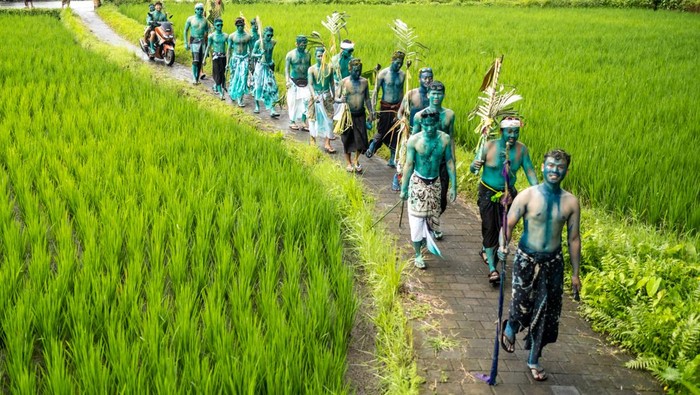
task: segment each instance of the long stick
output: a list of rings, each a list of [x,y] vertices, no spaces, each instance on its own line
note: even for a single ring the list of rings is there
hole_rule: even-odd
[[[402,204],[401,207],[401,209],[399,223],[399,228],[401,228],[402,224],[404,209],[405,204]]]
[[[399,201],[398,201],[391,207],[378,219],[374,222],[370,228],[371,229],[372,228],[378,223],[382,220],[392,211],[401,203],[403,202],[403,199],[399,199]],[[403,206],[402,204],[402,208],[403,210]]]

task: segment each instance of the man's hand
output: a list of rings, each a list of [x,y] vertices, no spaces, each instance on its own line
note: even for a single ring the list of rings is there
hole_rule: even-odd
[[[408,191],[404,190],[402,190],[400,194],[400,198],[403,200],[407,200],[408,196]]]
[[[571,279],[572,283],[572,289],[575,294],[577,294],[580,292],[581,286],[581,282],[578,276],[576,275],[572,275]]]
[[[478,172],[484,163],[484,161],[482,160],[474,160],[471,165],[470,167],[471,167],[472,172]]]
[[[450,202],[454,202],[455,201],[457,196],[457,192],[456,187],[451,187],[448,195]]]
[[[497,251],[497,255],[499,260],[504,261],[506,260],[508,252],[508,250],[507,246],[505,247],[499,247]]]
[[[185,49],[188,50],[190,49],[190,47],[188,43],[186,41],[185,45]]]

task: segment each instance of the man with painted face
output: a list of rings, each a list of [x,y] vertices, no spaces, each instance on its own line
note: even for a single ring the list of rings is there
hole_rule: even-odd
[[[509,317],[501,326],[501,345],[506,352],[513,353],[515,343],[515,335],[524,328],[529,328],[525,341],[525,349],[530,350],[527,364],[533,379],[537,381],[547,380],[546,373],[538,362],[544,346],[557,340],[563,290],[563,275],[562,232],[566,224],[569,252],[572,268],[571,283],[576,295],[580,289],[579,268],[581,256],[580,223],[580,204],[575,196],[561,188],[561,183],[569,171],[571,157],[564,150],[553,150],[545,154],[542,169],[544,178],[541,184],[527,188],[515,198],[507,217],[506,239],[509,239],[514,226],[523,218],[523,231],[513,263],[512,294]],[[505,260],[506,246],[498,252],[500,258]]]
[[[222,19],[216,18],[213,23],[215,30],[213,34],[209,35],[207,49],[211,51],[212,61],[212,71],[214,82],[213,90],[219,96],[221,100],[224,100],[224,92],[223,87],[225,83],[225,73],[227,65],[227,58],[226,56],[228,40],[228,35],[222,31],[223,25]],[[208,56],[209,52],[205,55]]]
[[[276,118],[280,115],[274,109],[274,105],[278,100],[278,87],[275,79],[273,70],[274,64],[272,56],[276,41],[272,39],[274,34],[274,30],[271,26],[267,26],[263,33],[263,41],[259,40],[255,42],[252,57],[256,59],[253,77],[253,90],[255,101],[255,113],[259,113],[260,109],[259,102],[262,101],[266,109],[268,109],[272,118]]]
[[[389,147],[391,154],[388,164],[391,167],[395,167],[395,154],[399,131],[396,127],[397,113],[403,97],[406,73],[401,70],[406,55],[401,51],[397,51],[393,54],[391,65],[378,73],[376,83],[372,95],[373,108],[376,108],[378,95],[380,90],[382,91],[377,127],[377,132],[373,138],[366,153],[367,158],[371,158],[376,151],[384,144]]]
[[[404,96],[397,112],[397,119],[403,120],[403,125],[400,134],[399,142],[401,146],[397,147],[399,151],[397,170],[392,183],[392,190],[397,191],[400,189],[399,182],[399,175],[402,174],[402,166],[405,159],[405,144],[410,136],[410,130],[416,113],[424,109],[428,106],[428,100],[427,96],[428,88],[433,80],[433,70],[427,66],[419,70],[419,77],[420,87],[409,90]]]
[[[155,26],[157,26],[159,22],[166,22],[168,19],[166,14],[162,12],[162,3],[159,1],[153,5],[153,9],[151,10],[149,5],[149,11],[147,18],[147,23],[148,27],[145,34],[145,38],[149,43],[149,52],[154,55],[155,52],[155,46],[156,34],[154,30]]]
[[[455,116],[455,112],[450,109],[441,106],[445,96],[445,85],[438,81],[433,81],[429,87],[427,95],[429,104],[427,108],[418,112],[415,117],[412,129],[413,134],[418,133],[422,130],[421,124],[418,120],[423,112],[430,110],[439,114],[439,118],[438,129],[453,137]],[[448,173],[444,160],[440,167],[440,179],[442,190],[440,208],[440,214],[444,213],[447,205]],[[442,232],[435,232],[434,237],[439,240],[442,239]],[[453,139],[451,145],[452,157],[455,158],[454,144]]]
[[[316,63],[309,68],[308,73],[308,77],[311,94],[311,98],[308,113],[309,128],[311,139],[311,144],[315,145],[317,137],[324,138],[325,142],[324,147],[327,153],[336,153],[330,143],[333,136],[333,120],[334,102],[332,93],[334,90],[334,81],[331,67],[327,65],[323,66],[322,62],[325,51],[325,47],[317,47],[315,50]]]
[[[231,34],[228,39],[229,63],[229,69],[231,73],[229,87],[229,95],[233,101],[237,101],[238,107],[244,107],[243,98],[248,91],[249,55],[249,45],[251,38],[249,34],[244,30],[245,26],[245,21],[242,17],[238,17],[235,21],[236,31]]]
[[[440,114],[432,109],[428,108],[416,120],[421,122],[422,131],[411,136],[407,143],[407,151],[401,190],[401,198],[408,201],[409,224],[411,229],[411,238],[415,252],[415,266],[424,270],[426,266],[421,251],[422,247],[426,242],[430,251],[434,242],[429,231],[439,232],[440,228],[439,214],[440,204],[441,186],[439,179],[440,164],[444,161],[447,165],[451,186],[449,193],[449,197],[452,202],[456,199],[457,189],[455,166],[452,154],[451,138],[448,134],[438,130]]]
[[[481,254],[483,259],[489,268],[489,283],[494,284],[500,283],[500,276],[496,268],[496,250],[499,240],[499,233],[502,225],[503,207],[501,200],[506,187],[503,172],[506,156],[510,159],[510,167],[508,193],[510,200],[518,194],[514,187],[517,178],[517,171],[522,168],[530,185],[536,185],[538,181],[527,147],[518,141],[521,125],[521,119],[508,117],[500,122],[501,138],[489,141],[485,147],[485,154],[482,159],[478,157],[470,164],[470,171],[475,174],[483,167],[480,183],[478,189],[478,198],[477,202],[481,216],[483,245]],[[509,208],[511,202],[506,202]]]
[[[193,60],[192,64],[193,84],[199,84],[200,77],[202,72],[205,50],[206,41],[209,30],[209,24],[204,15],[204,5],[198,2],[195,6],[195,15],[188,17],[186,21],[183,35],[185,42],[185,50],[191,50]]]
[[[285,59],[285,76],[287,91],[287,101],[289,116],[289,128],[293,130],[308,130],[306,123],[306,111],[310,94],[308,87],[308,70],[311,66],[310,61],[310,55],[306,49],[309,40],[303,35],[298,35],[296,39],[296,48],[288,52]]]
[[[341,52],[337,54],[330,60],[333,65],[333,69],[335,74],[335,80],[336,86],[340,87],[340,81],[348,77],[350,72],[349,65],[350,62],[353,58],[354,48],[355,44],[351,40],[345,39],[340,43]]]
[[[343,132],[341,136],[347,163],[346,171],[350,172],[354,171],[360,174],[363,170],[359,162],[359,156],[367,149],[368,143],[367,132],[368,126],[374,118],[374,111],[371,105],[369,90],[369,84],[366,78],[361,77],[362,69],[362,63],[360,59],[356,58],[350,61],[349,66],[349,76],[342,80],[337,100],[346,103],[352,119],[352,125],[346,128]],[[354,164],[351,159],[352,152],[355,152]],[[366,117],[366,112],[369,112],[369,117]]]

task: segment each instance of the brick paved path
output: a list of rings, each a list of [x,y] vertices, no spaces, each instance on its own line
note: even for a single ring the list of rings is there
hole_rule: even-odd
[[[527,354],[520,339],[516,343],[514,355],[500,351],[499,372],[496,386],[489,386],[476,377],[490,372],[497,315],[498,290],[487,283],[488,270],[478,255],[481,246],[479,217],[473,203],[459,200],[450,205],[442,217],[444,239],[438,243],[445,259],[427,255],[428,270],[411,269],[407,280],[408,300],[407,309],[412,319],[415,350],[420,374],[427,379],[420,393],[427,394],[595,394],[656,394],[663,393],[657,382],[647,373],[626,369],[623,364],[631,358],[622,351],[605,343],[576,312],[576,304],[565,294],[558,342],[547,346],[540,361],[547,371],[549,378],[546,382],[534,382],[526,366]],[[364,174],[360,176],[377,199],[377,214],[385,211],[400,198],[389,189],[393,172],[382,158],[362,158]],[[92,2],[74,1],[70,4],[74,10],[99,37],[111,44],[125,47],[146,60],[139,48],[118,36],[92,11]],[[404,216],[403,229],[398,229],[399,211],[398,207],[382,221],[387,230],[397,233],[402,252],[407,259],[412,255],[407,220]],[[261,119],[303,141],[308,139],[307,133],[286,131],[287,120],[286,111],[274,125],[267,116]],[[172,69],[172,77],[190,81],[190,68],[176,64]],[[60,7],[60,2],[35,2],[36,7]],[[506,290],[505,315],[510,297],[510,285]],[[1,6],[23,7],[23,3],[5,3]],[[332,145],[342,153],[340,141],[336,140]],[[211,80],[206,80],[202,89],[210,89]],[[337,160],[343,160],[343,154],[334,155]],[[252,112],[252,105],[248,105],[247,110]]]

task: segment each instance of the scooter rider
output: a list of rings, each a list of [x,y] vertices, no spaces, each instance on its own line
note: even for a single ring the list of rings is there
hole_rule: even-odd
[[[192,57],[192,64],[193,84],[199,84],[200,74],[201,74],[207,42],[206,41],[209,30],[209,26],[208,22],[204,16],[204,7],[203,3],[197,3],[194,8],[196,14],[187,18],[184,29],[185,47],[187,51],[191,49]],[[192,33],[188,38],[188,32]]]
[[[158,22],[166,22],[168,19],[166,14],[162,12],[162,3],[159,1],[153,5],[149,5],[149,11],[147,18],[147,24],[148,26],[145,35],[146,40],[148,40],[149,44],[149,50],[151,54],[155,54],[155,46],[156,34],[154,29]]]

